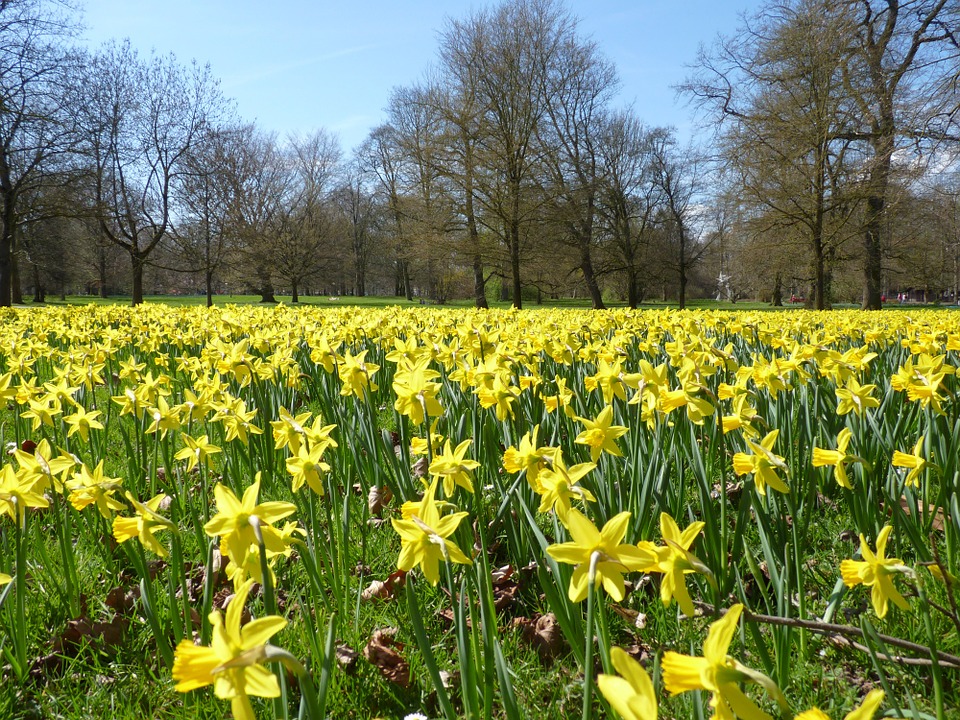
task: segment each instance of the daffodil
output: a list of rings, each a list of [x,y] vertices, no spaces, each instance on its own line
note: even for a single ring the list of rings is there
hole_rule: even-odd
[[[249,696],[272,698],[280,696],[281,692],[276,676],[260,664],[267,658],[266,642],[287,625],[287,620],[278,616],[267,616],[253,620],[241,627],[242,612],[253,581],[248,581],[239,590],[227,606],[225,621],[218,611],[211,612],[209,617],[213,630],[211,647],[196,646],[191,640],[182,640],[176,649],[172,671],[173,679],[177,681],[175,688],[178,692],[187,692],[213,684],[217,698],[231,701],[232,715],[238,720],[255,720],[255,714],[250,702]]]
[[[429,464],[428,472],[433,476],[442,478],[445,497],[452,497],[456,486],[462,487],[469,492],[474,492],[472,481],[472,471],[479,467],[481,463],[465,458],[467,451],[472,443],[470,439],[464,440],[453,450],[449,439],[445,442],[443,452],[434,456],[433,461]]]
[[[547,553],[558,562],[575,565],[568,590],[568,596],[571,602],[578,603],[587,598],[590,582],[597,581],[615,601],[620,602],[625,594],[623,573],[638,570],[651,563],[651,555],[635,545],[623,544],[631,514],[627,511],[621,512],[609,520],[600,531],[585,515],[572,508],[560,516],[572,539],[568,542],[547,546]],[[595,577],[589,576],[593,565]]]
[[[321,480],[324,475],[330,471],[330,465],[322,460],[326,445],[321,443],[310,446],[301,445],[295,456],[286,459],[286,467],[292,478],[292,490],[295,494],[305,483],[318,495],[324,495],[324,488]]]
[[[34,490],[32,483],[28,484],[21,479],[10,464],[5,464],[0,471],[0,516],[6,514],[21,526],[23,525],[27,508],[43,508],[48,507],[49,501]]]
[[[414,363],[401,363],[394,377],[393,388],[396,395],[394,406],[397,412],[408,417],[414,425],[421,425],[427,416],[437,419],[443,412],[443,407],[437,399],[437,395],[441,388],[441,384],[434,381],[441,375],[435,370],[429,369],[430,355],[425,355]]]
[[[711,693],[710,706],[713,710],[712,720],[733,720],[736,716],[747,720],[772,720],[771,716],[759,708],[739,687],[741,683],[752,682],[761,684],[782,706],[786,706],[786,702],[778,688],[768,677],[743,665],[727,654],[728,649],[738,625],[743,606],[738,604],[731,607],[723,617],[711,624],[704,644],[702,657],[689,656],[670,651],[665,652],[662,663],[663,681],[666,689],[672,695],[694,690],[705,690]]]
[[[859,706],[844,716],[843,720],[872,720],[884,697],[884,691],[879,689],[875,689],[870,691]],[[827,714],[816,708],[802,712],[795,716],[794,720],[831,720]]]
[[[25,484],[30,485],[36,492],[43,493],[52,488],[58,492],[62,491],[63,484],[62,479],[69,471],[75,468],[79,461],[73,456],[62,452],[57,457],[53,457],[51,447],[47,439],[42,439],[30,453],[18,448],[13,452],[19,466],[18,474]]]
[[[912,455],[899,451],[894,452],[891,463],[895,467],[910,468],[910,472],[906,475],[905,481],[905,485],[915,487],[919,486],[920,474],[925,468],[929,466],[929,462],[921,455],[925,437],[921,435],[914,447]]]
[[[847,489],[853,489],[846,471],[846,464],[852,461],[856,463],[857,459],[846,453],[852,434],[849,428],[843,428],[837,436],[837,445],[836,450],[831,450],[814,447],[812,454],[812,466],[817,467],[823,467],[830,466],[834,467],[834,476],[838,484]]]
[[[578,499],[587,502],[595,502],[597,498],[588,490],[578,485],[579,480],[597,467],[593,462],[576,464],[568,469],[558,448],[549,458],[549,466],[538,474],[538,492],[541,496],[541,502],[537,512],[545,513],[555,510],[561,515],[571,509],[571,499]]]
[[[185,460],[187,463],[187,472],[191,472],[200,463],[206,464],[209,456],[223,452],[221,448],[210,443],[207,435],[205,434],[195,438],[183,432],[181,436],[185,446],[174,455],[175,459],[180,460]]]
[[[449,538],[468,514],[464,512],[451,513],[441,517],[438,510],[435,496],[438,480],[434,478],[420,502],[410,507],[408,517],[399,520],[391,518],[392,526],[401,539],[401,549],[398,561],[398,568],[408,572],[419,565],[425,577],[431,584],[436,585],[439,580],[439,562],[452,562],[462,564],[470,564],[470,560]]]
[[[363,350],[355,356],[347,351],[342,360],[336,367],[342,383],[340,393],[343,397],[353,395],[362,399],[369,388],[372,393],[379,388],[372,380],[373,375],[379,370],[379,365],[366,362],[367,350]]]
[[[576,437],[575,443],[590,446],[591,461],[596,462],[604,451],[616,456],[623,456],[615,441],[615,440],[628,432],[628,428],[624,426],[612,425],[613,417],[613,405],[607,405],[594,420],[578,417],[577,420],[587,428]]]
[[[64,416],[64,421],[70,426],[67,433],[67,437],[71,437],[77,433],[85,443],[89,441],[89,434],[91,429],[103,430],[104,426],[96,419],[101,415],[100,411],[95,410],[88,413],[83,406],[77,406],[75,412],[69,415]]]
[[[112,519],[114,512],[125,509],[123,504],[113,497],[114,493],[122,487],[122,478],[111,478],[104,475],[103,460],[101,460],[91,472],[86,464],[81,465],[80,473],[74,473],[71,479],[66,482],[66,487],[70,492],[68,498],[73,507],[79,511],[94,503],[101,515],[108,520]]]
[[[641,665],[625,651],[618,647],[611,648],[610,658],[614,668],[620,676],[601,674],[597,676],[597,685],[603,695],[618,714],[625,720],[657,720],[657,701],[653,685],[648,675]]]
[[[170,553],[156,538],[155,533],[161,530],[170,530],[175,532],[177,528],[171,521],[159,514],[159,507],[166,496],[162,492],[143,504],[138,501],[128,492],[125,496],[134,507],[137,516],[130,518],[117,516],[113,521],[113,534],[118,543],[122,543],[133,538],[138,538],[143,545],[160,557],[167,557]]]
[[[259,503],[260,477],[259,472],[256,481],[244,491],[242,499],[238,499],[228,487],[219,482],[213,490],[219,512],[205,524],[204,529],[208,536],[220,538],[229,558],[238,564],[242,564],[244,559],[252,545],[258,545],[254,524],[256,524],[268,551],[283,552],[287,546],[280,532],[271,524],[294,513],[297,509],[292,503],[279,501]]]
[[[0,587],[1,587],[12,582],[12,576],[5,573],[0,572]]]
[[[645,573],[662,573],[661,587],[661,600],[667,607],[675,596],[683,614],[689,617],[693,617],[695,609],[685,583],[686,575],[706,568],[690,552],[690,548],[705,525],[702,521],[693,522],[681,532],[673,517],[663,511],[660,516],[660,527],[664,545],[657,546],[647,540],[639,542],[637,546],[653,560],[640,569]]]
[[[517,448],[512,445],[505,450],[503,456],[503,468],[510,473],[525,472],[525,477],[531,488],[536,492],[540,492],[539,473],[548,466],[547,459],[555,452],[555,448],[539,446],[537,438],[540,426],[536,424],[533,429],[521,438]]]
[[[870,548],[862,534],[860,536],[860,548],[862,560],[844,559],[840,566],[842,578],[846,586],[851,588],[861,584],[872,588],[871,601],[877,616],[882,619],[887,613],[890,599],[903,610],[909,610],[909,605],[893,584],[893,578],[896,574],[908,571],[900,558],[885,558],[886,544],[893,527],[887,525],[880,532],[877,538],[875,554]]]
[[[866,409],[879,407],[880,403],[871,393],[876,389],[876,385],[861,385],[855,377],[851,376],[846,380],[845,387],[838,387],[835,392],[838,401],[837,414],[843,415],[853,412],[862,416]]]
[[[779,492],[788,493],[789,489],[776,473],[778,469],[786,472],[787,468],[783,457],[776,455],[772,451],[779,433],[779,429],[774,429],[763,438],[759,444],[748,439],[744,440],[752,453],[737,452],[733,458],[733,468],[737,475],[753,474],[756,488],[760,495],[764,496],[768,485]]]

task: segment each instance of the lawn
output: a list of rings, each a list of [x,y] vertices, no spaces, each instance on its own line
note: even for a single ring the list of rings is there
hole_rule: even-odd
[[[960,629],[956,593],[960,566],[960,382],[960,315],[912,307],[886,313],[770,311],[764,306],[592,311],[567,305],[528,312],[428,307],[379,298],[264,305],[234,295],[209,311],[200,298],[153,299],[133,310],[116,301],[0,311],[0,441],[8,450],[0,477],[0,717],[418,717],[654,717],[708,717],[712,707],[739,717],[792,717],[816,707],[836,719],[862,706],[862,717],[957,718]]]

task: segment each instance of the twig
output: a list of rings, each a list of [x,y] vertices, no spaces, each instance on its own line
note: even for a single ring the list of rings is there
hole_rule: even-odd
[[[865,636],[860,628],[847,625],[759,614],[745,609],[741,615],[745,620],[764,624],[801,628],[827,636],[835,640],[839,636],[852,647],[865,651],[867,647],[851,641],[851,637],[861,639]],[[900,648],[917,654],[930,655],[932,648],[903,639],[878,633],[877,637],[887,645]],[[933,660],[925,658],[906,658],[877,654],[881,658],[912,665],[932,666]],[[937,651],[936,656],[939,664],[960,669],[960,657]],[[719,615],[719,609],[705,603],[696,603],[712,614]]]

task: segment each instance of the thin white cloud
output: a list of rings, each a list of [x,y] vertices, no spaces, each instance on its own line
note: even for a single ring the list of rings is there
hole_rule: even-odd
[[[267,66],[256,72],[226,78],[223,83],[224,89],[236,88],[251,82],[286,73],[320,63],[374,49],[377,44],[366,44],[339,50],[313,57],[286,63]]]

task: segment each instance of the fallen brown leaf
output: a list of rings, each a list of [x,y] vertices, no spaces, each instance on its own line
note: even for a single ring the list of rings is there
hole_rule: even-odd
[[[368,507],[371,514],[377,517],[380,517],[384,508],[392,501],[393,494],[389,487],[385,486],[380,487],[376,486],[372,486],[368,493]]]
[[[350,674],[355,673],[357,661],[359,657],[359,653],[347,644],[343,643],[337,645],[335,652],[335,656],[337,661],[340,666],[346,673]]]
[[[376,630],[363,651],[364,657],[379,670],[384,677],[406,689],[410,684],[410,667],[400,654],[404,646],[395,640],[396,629]]]
[[[372,581],[368,587],[361,593],[361,600],[365,601],[369,601],[377,599],[382,600],[388,600],[394,598],[398,590],[403,587],[405,581],[406,571],[402,570],[398,570],[388,576],[384,581],[376,580]]]

